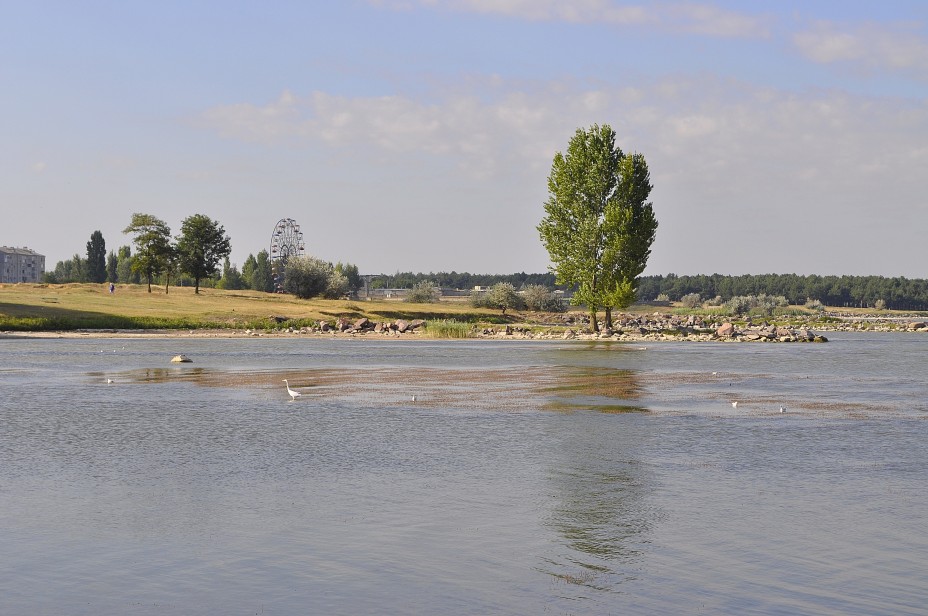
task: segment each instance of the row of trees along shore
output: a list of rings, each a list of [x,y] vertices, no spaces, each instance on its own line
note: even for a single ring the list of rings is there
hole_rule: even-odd
[[[671,275],[654,275],[640,276],[637,281],[637,295],[640,302],[655,302],[665,297],[670,301],[679,301],[686,295],[697,294],[706,301],[717,297],[722,303],[738,296],[784,296],[791,305],[803,305],[809,300],[817,300],[828,306],[873,308],[878,306],[898,310],[928,310],[928,279],[911,279],[903,277],[863,276],[831,276],[784,274],[744,275]],[[513,284],[517,290],[534,284],[571,292],[572,286],[557,284],[555,273],[533,274],[477,274],[452,272],[404,273],[374,276],[370,284],[374,288],[410,289],[421,282],[430,281],[443,288],[471,289],[475,286],[489,287],[501,282]]]
[[[164,284],[166,291],[172,282],[175,286],[193,286],[198,293],[200,286],[230,290],[247,289],[271,293],[278,290],[268,250],[248,255],[241,271],[228,260],[232,245],[221,224],[200,213],[182,221],[181,234],[172,239],[167,223],[151,214],[135,213],[123,233],[134,235],[135,252],[127,244],[107,253],[105,240],[99,230],[93,232],[87,244],[86,257],[76,254],[70,259],[58,262],[53,270],[45,273],[44,281],[51,284],[80,283],[149,284]],[[356,265],[338,263],[334,265],[322,262],[344,281],[344,292],[356,291],[363,284]],[[313,264],[321,260],[308,257],[299,261]]]

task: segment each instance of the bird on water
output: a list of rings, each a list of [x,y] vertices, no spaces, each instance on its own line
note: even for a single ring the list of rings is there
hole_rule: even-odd
[[[290,388],[289,384],[287,379],[283,379],[283,382],[285,382],[287,389],[288,392],[291,397],[291,398],[295,400],[296,398],[301,396],[302,394]]]

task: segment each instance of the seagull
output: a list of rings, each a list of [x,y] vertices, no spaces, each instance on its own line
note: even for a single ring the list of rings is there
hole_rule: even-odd
[[[111,384],[114,383],[114,380],[110,378],[107,378],[106,381],[107,384]]]
[[[296,400],[296,398],[301,396],[302,394],[296,391],[291,389],[290,387],[287,379],[283,379],[283,382],[285,382],[287,387],[287,390],[292,399]]]
[[[779,407],[779,412],[782,413],[784,413],[786,411],[786,407],[782,406]]]
[[[733,401],[732,403],[731,401],[731,405],[733,408],[737,408],[738,403],[737,401]]]
[[[416,402],[417,399],[416,395],[413,395],[411,399],[413,401],[411,402]]]

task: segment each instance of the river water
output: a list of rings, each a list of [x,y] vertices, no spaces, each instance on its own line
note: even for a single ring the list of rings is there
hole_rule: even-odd
[[[928,614],[928,335],[843,334],[826,344],[609,343],[506,341],[386,341],[362,339],[4,339],[0,346],[0,614],[50,614]],[[168,363],[179,352],[192,358],[191,364]],[[303,395],[291,401],[283,378]]]

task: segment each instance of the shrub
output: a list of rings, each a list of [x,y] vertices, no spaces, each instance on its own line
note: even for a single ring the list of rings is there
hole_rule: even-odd
[[[658,294],[655,300],[657,302],[669,302],[670,300],[669,296],[665,293],[662,293]]]
[[[825,308],[823,304],[820,300],[816,299],[807,298],[805,303],[805,307],[811,310],[822,312]]]
[[[507,282],[501,282],[491,286],[486,295],[489,307],[497,308],[501,310],[504,315],[508,309],[517,309],[523,307],[524,303],[512,284]]]
[[[564,306],[560,300],[553,292],[543,285],[526,285],[522,291],[522,298],[527,308],[531,310],[549,312],[560,312],[564,310]]]
[[[487,292],[481,290],[473,289],[470,294],[469,299],[470,305],[474,308],[486,308],[491,307],[489,301]]]
[[[441,293],[440,289],[431,281],[422,281],[415,284],[405,297],[404,301],[412,303],[435,303],[440,301]]]
[[[285,292],[293,294],[300,298],[305,299],[316,297],[335,298],[341,297],[347,292],[348,282],[344,275],[338,274],[332,264],[310,256],[303,257],[290,257],[286,263],[283,288]]]
[[[473,328],[469,323],[461,322],[452,319],[452,320],[427,321],[424,332],[427,337],[434,338],[468,338]]]
[[[725,304],[730,314],[737,315],[742,315],[750,312],[764,316],[771,316],[779,308],[784,308],[788,306],[788,302],[784,296],[770,296],[762,294],[758,296],[751,295],[747,296],[735,296]]]
[[[878,299],[874,304],[874,308],[877,310],[885,310],[886,306],[886,302],[882,299]]]
[[[681,298],[681,302],[684,307],[690,309],[698,308],[701,304],[701,296],[697,293],[692,293],[685,295]]]

